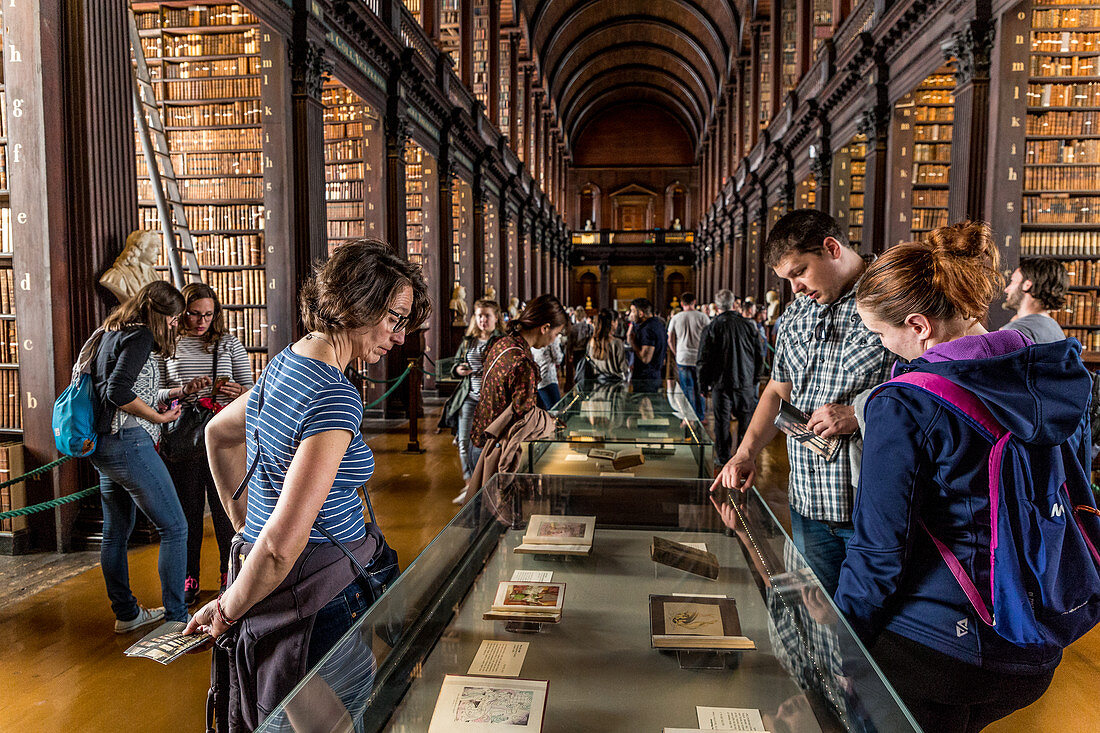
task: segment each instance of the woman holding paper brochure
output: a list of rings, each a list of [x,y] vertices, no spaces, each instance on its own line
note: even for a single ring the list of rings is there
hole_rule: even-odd
[[[234,687],[241,725],[251,731],[350,628],[397,573],[397,558],[373,520],[367,523],[358,491],[374,473],[374,456],[359,431],[364,407],[360,395],[343,373],[355,358],[376,364],[426,318],[431,308],[421,269],[396,256],[389,246],[377,240],[354,240],[341,245],[323,265],[318,267],[301,292],[301,311],[307,334],[274,357],[246,398],[233,401],[211,421],[206,433],[207,449],[216,486],[239,536],[234,540],[228,590],[196,612],[185,631],[207,633],[229,650],[233,677],[248,683]],[[325,678],[354,718],[362,687],[371,683],[374,661],[368,646],[348,644],[333,653],[339,658],[325,667],[336,672],[335,679]]]

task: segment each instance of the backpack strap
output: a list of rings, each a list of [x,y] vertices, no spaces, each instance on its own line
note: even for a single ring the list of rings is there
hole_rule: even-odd
[[[974,394],[947,378],[937,374],[922,372],[908,372],[892,379],[882,385],[871,394],[872,400],[884,388],[891,385],[906,386],[923,390],[957,414],[969,419],[971,423],[983,430],[992,444],[988,462],[990,517],[990,597],[993,598],[995,556],[998,543],[998,522],[1001,473],[1004,451],[1012,434],[1000,424],[985,405]],[[994,616],[985,603],[973,582],[957,558],[946,545],[932,534],[922,519],[918,517],[918,522],[930,538],[982,621],[990,626],[994,626]]]

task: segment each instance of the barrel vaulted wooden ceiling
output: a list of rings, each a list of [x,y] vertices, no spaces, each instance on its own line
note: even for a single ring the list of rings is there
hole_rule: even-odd
[[[532,56],[545,81],[551,103],[560,118],[567,141],[575,141],[586,125],[613,107],[638,104],[659,107],[675,117],[697,150],[730,72],[731,59],[736,57],[741,43],[742,11],[732,0],[515,0],[526,25]],[[752,10],[759,17],[769,15],[768,0],[759,0]]]

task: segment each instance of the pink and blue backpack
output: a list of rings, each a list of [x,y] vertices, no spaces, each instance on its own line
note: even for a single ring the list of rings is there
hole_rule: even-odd
[[[1069,443],[1050,446],[1025,443],[1003,427],[976,395],[941,375],[924,372],[907,372],[879,387],[895,386],[922,389],[989,440],[990,571],[988,591],[979,590],[951,550],[921,523],[982,621],[1016,646],[1056,646],[1064,648],[1100,622],[1100,519],[1086,470]]]

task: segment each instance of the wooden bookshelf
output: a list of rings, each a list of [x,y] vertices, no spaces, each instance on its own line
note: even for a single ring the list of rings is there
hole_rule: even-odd
[[[812,171],[807,177],[797,184],[796,189],[796,207],[804,209],[817,209],[817,198],[816,177]]]
[[[813,18],[813,29],[811,45],[811,56],[815,57],[824,39],[832,37],[833,28],[833,0],[812,0]]]
[[[499,264],[499,233],[498,210],[497,203],[488,197],[484,204],[485,209],[484,220],[484,253],[485,263],[483,269],[483,282],[476,297],[480,297],[487,292],[490,285],[496,289],[496,297],[498,304],[501,291],[498,278]]]
[[[322,91],[324,134],[324,162],[326,193],[327,240],[329,254],[344,241],[363,237],[365,233],[365,193],[364,126],[366,111],[363,99],[334,78],[327,78]]]
[[[449,55],[455,69],[459,70],[460,50],[460,0],[442,0],[440,12],[440,31],[438,43],[440,50]]]
[[[468,246],[468,237],[464,227],[467,211],[464,200],[467,195],[467,188],[458,176],[452,176],[452,258],[454,278],[454,285],[466,284],[464,276],[469,271],[469,266],[464,264],[464,259]],[[471,302],[472,292],[467,292],[467,305]]]
[[[951,148],[954,114],[954,97],[955,79],[950,68],[944,67],[925,79],[912,93],[913,110],[912,117],[912,154],[910,239],[917,240],[932,230],[948,224],[948,198],[950,178]]]
[[[406,243],[409,262],[422,266],[425,264],[425,251],[424,247],[425,225],[425,152],[420,146],[411,140],[406,143],[405,154],[406,226]]]
[[[498,81],[499,87],[499,123],[498,127],[505,137],[509,137],[511,108],[510,99],[510,78],[512,61],[511,56],[511,42],[506,34],[499,41],[500,76]]]
[[[780,87],[782,96],[795,89],[800,79],[800,71],[798,61],[798,8],[794,2],[788,0],[782,3],[780,10]]]
[[[22,429],[22,414],[19,384],[19,343],[15,302],[15,281],[12,258],[14,251],[12,235],[7,153],[8,128],[7,123],[7,95],[4,82],[2,63],[0,65],[0,433],[19,433]],[[0,46],[3,45],[2,27],[0,27]],[[10,502],[11,496],[5,488],[4,495]]]
[[[758,113],[759,129],[764,130],[770,123],[772,112],[772,81],[773,75],[772,64],[771,31],[765,25],[760,32],[759,60],[758,65],[759,70],[757,95],[758,99]]]
[[[479,100],[488,112],[489,98],[489,42],[489,0],[473,0],[472,77],[472,88],[475,98]]]
[[[1021,239],[1021,256],[1053,256],[1063,260],[1070,274],[1071,289],[1065,309],[1054,315],[1067,334],[1080,340],[1093,364],[1100,356],[1100,256],[1100,80],[1100,7],[1093,5],[1071,5],[1035,0],[1032,5],[1026,117],[1026,156],[1024,162]]]
[[[256,377],[268,360],[265,251],[263,244],[264,203],[260,87],[260,36],[258,19],[238,4],[195,3],[184,6],[135,3],[135,13],[166,131],[167,140],[204,282],[213,287],[224,307],[227,329],[245,345]],[[142,228],[160,232],[160,222],[139,141],[135,139],[137,150],[139,223]],[[163,248],[156,267],[168,278],[167,247]]]
[[[862,233],[864,218],[864,191],[866,168],[867,141],[865,135],[857,134],[850,143],[842,147],[834,156],[832,194],[834,198],[833,210],[840,225],[847,228],[850,244],[858,250],[862,244]]]

